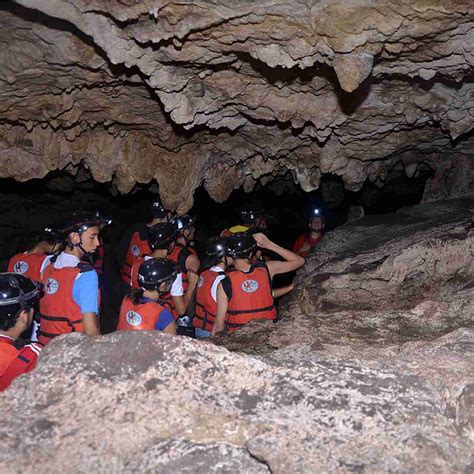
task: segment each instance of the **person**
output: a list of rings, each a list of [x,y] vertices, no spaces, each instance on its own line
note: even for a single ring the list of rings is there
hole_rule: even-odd
[[[31,324],[40,296],[40,283],[32,281],[22,274],[8,272],[0,274],[0,391],[5,390],[15,378],[34,369],[41,350],[40,344],[19,339],[20,335],[26,331]]]
[[[257,204],[249,204],[242,207],[239,212],[240,218],[242,223],[223,230],[220,234],[221,237],[229,237],[234,234],[240,232],[248,232],[249,230],[260,231],[265,231],[268,227],[267,216],[261,206]]]
[[[294,252],[303,257],[306,257],[311,249],[315,247],[321,240],[323,237],[323,233],[325,225],[325,221],[319,209],[314,209],[312,212],[308,222],[309,232],[303,234],[299,236],[294,245],[293,250]]]
[[[92,212],[76,212],[66,220],[62,229],[63,237],[62,252],[58,255],[53,257],[42,273],[41,280],[44,286],[44,295],[40,301],[40,326],[38,334],[38,341],[45,345],[57,336],[73,332],[84,332],[91,336],[100,335],[98,318],[99,310],[99,297],[98,276],[92,265],[84,261],[96,251],[100,243],[99,239],[100,227],[105,223]]]
[[[206,257],[203,270],[200,274],[197,286],[195,314],[194,313],[193,324],[197,338],[206,338],[211,336],[213,326],[217,311],[217,288],[219,284],[225,277],[225,271],[227,266],[226,245],[225,239],[220,237],[214,237],[208,241],[205,250]]]
[[[159,223],[149,229],[147,244],[151,250],[151,255],[146,255],[139,258],[134,263],[130,272],[132,288],[140,288],[140,284],[138,278],[138,272],[141,264],[151,258],[166,258],[171,261],[169,257],[174,248],[177,234],[177,230],[176,226],[170,223]],[[183,285],[183,277],[178,267],[178,272],[168,294],[161,297],[170,304],[175,320],[181,316],[185,315],[193,292],[197,282],[197,274],[193,273],[190,277],[190,283],[185,291]]]
[[[189,280],[188,274],[193,273],[191,274],[197,275],[199,271],[200,263],[199,259],[195,250],[193,249],[195,229],[195,219],[188,215],[181,216],[175,216],[169,221],[177,227],[177,238],[174,246],[168,258],[176,263],[179,271],[183,274],[183,288],[185,292],[188,290]]]
[[[130,287],[130,271],[136,259],[146,255],[150,255],[151,251],[147,243],[148,233],[150,228],[159,223],[164,223],[168,221],[168,212],[158,199],[153,202],[151,207],[152,215],[151,221],[147,223],[138,223],[126,232],[118,247],[119,260],[123,260],[121,275],[123,282]],[[123,249],[126,248],[124,259],[120,259],[120,255],[124,254]]]
[[[275,320],[277,316],[272,293],[272,280],[275,275],[293,271],[301,267],[304,263],[304,259],[291,251],[283,248],[271,241],[262,232],[251,235],[247,233],[237,233],[226,239],[226,254],[231,258],[234,269],[228,272],[226,278],[219,283],[217,290],[217,314],[212,333],[214,335],[224,330],[235,331],[254,319],[264,319]],[[282,257],[284,261],[274,260],[252,264],[250,260],[257,246],[263,249],[267,249]]]
[[[7,272],[12,272],[24,275],[34,281],[40,281],[41,277],[41,272],[45,265],[48,256],[56,252],[60,246],[58,232],[51,227],[45,227],[40,234],[40,241],[31,249],[23,253],[16,254],[9,260]]]
[[[153,330],[158,330],[170,334],[176,335],[176,325],[168,303],[163,298],[170,292],[173,282],[176,278],[177,272],[175,264],[169,260],[162,258],[149,258],[140,265],[138,272],[138,279],[140,288],[132,289],[129,295],[125,297],[122,303],[117,330],[122,331]]]

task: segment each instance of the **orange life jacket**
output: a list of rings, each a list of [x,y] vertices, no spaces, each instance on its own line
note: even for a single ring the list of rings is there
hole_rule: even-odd
[[[43,271],[42,280],[44,287],[44,295],[40,301],[40,327],[38,341],[43,344],[48,344],[51,340],[59,335],[74,332],[84,332],[81,308],[73,299],[73,288],[77,275],[83,271],[92,270],[92,267],[84,264],[80,264],[75,267],[68,267],[56,269],[52,263]]]
[[[277,315],[272,295],[272,287],[270,275],[267,267],[265,263],[258,263],[251,266],[248,273],[237,270],[230,271],[227,275],[231,283],[232,293],[231,297],[228,303],[228,308],[226,318],[226,327],[228,331],[233,331],[241,327],[254,319],[266,319],[275,320]]]
[[[14,378],[33,369],[36,364],[38,356],[42,348],[37,344],[24,341],[14,340],[4,337],[0,337],[0,392],[10,385]],[[19,347],[18,342],[22,343]]]
[[[41,280],[41,276],[40,272],[42,264],[47,257],[47,255],[40,253],[21,253],[13,256],[10,260],[8,266],[8,272],[14,272],[26,276],[32,280],[39,281]]]
[[[210,269],[204,271],[200,274],[197,286],[196,299],[196,306],[193,321],[193,326],[207,331],[212,331],[217,312],[217,305],[212,296],[211,290],[216,278],[226,273],[222,271],[217,272]]]
[[[197,254],[195,250],[178,243],[176,243],[171,253],[167,258],[171,260],[176,263],[178,270],[182,273],[182,277],[183,289],[185,293],[189,287],[188,278],[188,274],[186,266],[186,261],[190,254],[197,256]]]
[[[131,283],[130,271],[134,263],[137,258],[147,254],[151,253],[147,240],[147,235],[145,235],[145,231],[137,231],[132,235],[126,256],[125,261],[122,268],[122,279],[126,284],[130,285]]]
[[[122,331],[154,330],[157,322],[162,312],[166,308],[162,301],[154,302],[149,302],[134,304],[130,298],[126,296],[122,302],[117,330]]]

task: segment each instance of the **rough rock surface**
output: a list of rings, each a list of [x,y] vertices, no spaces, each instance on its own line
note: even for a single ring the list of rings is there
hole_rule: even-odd
[[[233,336],[220,338],[218,342],[233,350],[264,354],[299,342],[319,346],[342,344],[361,350],[369,345],[402,344],[409,341],[436,338],[457,328],[472,326],[474,322],[474,196],[463,198],[422,204],[405,208],[394,214],[368,216],[347,224],[329,233],[307,258],[304,268],[298,272],[294,293],[282,304],[280,321],[275,324],[259,321],[248,325]]]
[[[474,425],[472,406],[474,395],[473,269],[472,197],[412,207],[393,216],[365,217],[331,233],[311,257],[297,282],[303,287],[292,296],[282,312],[282,320],[274,325],[256,323],[219,342],[238,352],[206,342],[156,333],[115,333],[92,340],[81,334],[59,337],[43,351],[37,370],[19,378],[0,397],[1,408],[7,414],[0,427],[0,472],[160,472],[173,473],[242,472],[257,473],[278,472],[469,472],[472,468]]]
[[[242,185],[249,191],[259,179],[263,184],[289,171],[305,191],[318,188],[322,173],[339,174],[348,190],[358,190],[367,179],[382,186],[400,166],[411,177],[428,167],[435,172],[426,191],[426,200],[464,194],[473,189],[474,57],[474,11],[471,0],[361,0],[280,2],[273,0],[250,2],[242,0],[173,2],[162,0],[107,2],[96,0],[21,0],[0,4],[0,176],[23,180],[46,175],[50,170],[65,169],[74,174],[79,164],[88,168],[98,182],[112,181],[122,193],[131,190],[135,184],[158,180],[161,196],[168,207],[184,211],[191,206],[194,190],[202,183],[215,200],[224,200],[232,190]]]

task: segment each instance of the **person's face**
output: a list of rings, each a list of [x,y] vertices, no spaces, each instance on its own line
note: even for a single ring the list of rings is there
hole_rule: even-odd
[[[82,240],[80,234],[75,232],[71,234],[71,240],[73,244],[81,244],[85,252],[90,253],[94,253],[100,245],[99,234],[100,230],[98,226],[92,226],[82,233]]]
[[[323,229],[323,222],[321,218],[319,217],[313,217],[309,222],[309,229],[312,231],[317,232],[321,232]]]
[[[167,281],[160,284],[159,291],[161,294],[165,294],[170,292],[172,285],[173,282],[171,281]]]

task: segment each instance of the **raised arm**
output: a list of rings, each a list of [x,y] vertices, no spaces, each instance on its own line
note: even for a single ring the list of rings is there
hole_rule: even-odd
[[[304,258],[289,250],[282,247],[271,241],[262,233],[255,233],[254,238],[260,248],[271,250],[283,258],[286,261],[280,261],[274,260],[266,262],[271,277],[272,277],[278,274],[290,272],[300,268],[305,262]]]

